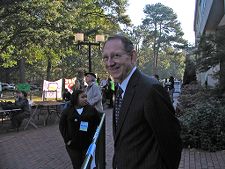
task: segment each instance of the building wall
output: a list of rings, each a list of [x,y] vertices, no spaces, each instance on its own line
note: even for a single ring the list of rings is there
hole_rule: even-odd
[[[198,38],[203,34],[207,21],[207,20],[209,16],[210,10],[212,6],[213,2],[213,0],[196,0],[195,18],[194,31],[195,29],[195,37]]]
[[[201,36],[205,34],[213,33],[220,27],[225,25],[225,0],[196,0],[195,9],[194,29],[195,33],[195,40],[197,45],[199,41]],[[215,67],[210,68],[207,72],[201,73],[197,73],[197,80],[203,85],[205,85],[206,76],[208,80],[208,86],[214,87],[218,83],[218,79],[215,79],[215,77],[213,77],[215,73],[216,72],[220,70],[220,65],[218,65]]]
[[[224,25],[223,19],[224,21],[225,17],[225,11],[224,2],[225,0],[196,0],[195,11],[194,29],[195,33],[196,40],[198,41],[202,34],[203,34],[208,31],[216,31],[216,29],[220,26]]]
[[[205,72],[197,73],[197,81],[203,86],[205,85],[205,81],[209,82],[208,83],[208,86],[211,87],[215,87],[219,83],[218,79],[214,77],[215,73],[219,71],[220,69],[220,65],[218,65],[216,66],[211,68],[207,71]]]

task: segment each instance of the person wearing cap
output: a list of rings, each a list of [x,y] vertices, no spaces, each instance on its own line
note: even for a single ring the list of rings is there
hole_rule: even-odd
[[[97,84],[96,83],[96,75],[94,73],[90,72],[86,73],[85,74],[85,80],[88,86],[86,88],[87,99],[89,104],[95,107],[98,112],[103,112],[102,99],[101,91]]]

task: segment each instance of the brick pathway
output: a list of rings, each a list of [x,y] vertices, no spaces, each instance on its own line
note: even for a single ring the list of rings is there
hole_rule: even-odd
[[[106,169],[112,169],[112,161],[114,150],[113,146],[114,142],[113,143],[112,127],[112,110],[108,110],[110,111],[107,111],[106,118]]]
[[[208,152],[200,151],[193,149],[192,150],[184,149],[182,153],[182,156],[180,164],[179,169],[225,169],[225,151],[221,151],[213,153],[214,152]]]
[[[60,135],[57,124],[52,126],[48,126],[36,129],[32,129],[24,131],[16,132],[8,132],[10,133],[0,135],[0,169],[72,169],[71,163],[64,147],[63,141]]]
[[[55,124],[35,129],[31,129],[24,131],[16,132],[0,133],[0,169],[72,169],[71,163],[67,154],[64,147],[63,141],[60,135],[57,124]],[[214,153],[205,152],[196,150],[192,150],[184,149],[182,153],[182,157],[179,169],[225,169],[225,151],[221,151]],[[106,113],[106,169],[111,169],[111,164],[113,152],[112,128],[111,117],[112,110],[107,110]]]

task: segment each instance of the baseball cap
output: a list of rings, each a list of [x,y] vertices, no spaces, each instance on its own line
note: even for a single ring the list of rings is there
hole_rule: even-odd
[[[88,72],[84,74],[86,75],[84,76],[91,75],[95,78],[96,78],[96,75],[92,72]]]

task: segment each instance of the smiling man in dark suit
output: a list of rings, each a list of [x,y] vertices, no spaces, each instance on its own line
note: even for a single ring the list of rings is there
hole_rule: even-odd
[[[135,65],[137,55],[132,42],[124,36],[116,35],[107,39],[103,48],[103,61],[108,72],[118,84],[118,88],[122,93],[116,95],[116,103],[113,112],[113,124],[114,146],[115,150],[114,154],[113,165],[113,169],[177,169],[179,165],[182,149],[180,135],[180,126],[178,121],[174,115],[175,111],[172,105],[168,94],[156,80],[140,72]]]

